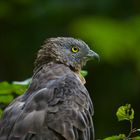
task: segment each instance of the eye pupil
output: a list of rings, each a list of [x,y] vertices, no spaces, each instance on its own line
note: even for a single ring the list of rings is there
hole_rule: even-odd
[[[71,49],[73,53],[75,53],[79,51],[78,47],[72,47],[72,49]]]

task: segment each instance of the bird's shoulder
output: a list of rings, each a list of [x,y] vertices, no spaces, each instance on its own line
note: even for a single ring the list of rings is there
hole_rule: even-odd
[[[27,134],[45,134],[46,136],[50,134],[50,131],[67,139],[78,139],[78,137],[84,138],[85,137],[89,137],[91,129],[93,129],[92,123],[93,107],[88,92],[85,87],[81,82],[79,78],[73,73],[69,71],[64,69],[60,71],[59,67],[55,67],[52,71],[48,71],[49,75],[45,75],[46,69],[42,70],[45,72],[40,72],[41,75],[36,75],[33,80],[32,83],[26,93],[14,100],[6,109],[4,113],[2,124],[3,125],[1,128],[0,133],[3,137],[7,137],[7,133],[9,138],[20,137],[26,137]]]

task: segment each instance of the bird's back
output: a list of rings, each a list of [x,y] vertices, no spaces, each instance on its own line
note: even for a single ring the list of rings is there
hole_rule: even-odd
[[[88,93],[82,82],[81,82],[79,78],[74,72],[70,70],[70,68],[62,64],[58,64],[50,63],[51,64],[44,65],[38,69],[36,71],[33,77],[32,82],[28,90],[24,94],[13,101],[6,109],[4,113],[3,118],[0,125],[0,140],[93,140],[94,138],[93,125],[92,121],[93,109],[92,103]]]

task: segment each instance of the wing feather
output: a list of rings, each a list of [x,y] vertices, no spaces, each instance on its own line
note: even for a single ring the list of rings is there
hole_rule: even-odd
[[[2,140],[46,140],[93,140],[93,122],[92,124],[93,107],[88,93],[85,87],[80,82],[77,78],[72,75],[68,76],[65,76],[53,82],[47,88],[45,87],[36,91],[26,98],[24,96],[29,93],[28,89],[26,93],[13,101],[8,107],[5,111],[2,122],[1,121],[0,138]]]

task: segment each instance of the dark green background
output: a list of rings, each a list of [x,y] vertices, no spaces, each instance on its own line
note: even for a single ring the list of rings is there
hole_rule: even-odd
[[[89,73],[86,78],[87,82],[86,86],[88,89],[93,99],[95,111],[94,122],[97,139],[121,133],[127,132],[126,128],[130,128],[127,122],[118,123],[115,114],[118,107],[127,103],[131,103],[135,111],[135,121],[134,123],[135,127],[140,128],[140,115],[139,111],[140,103],[140,0],[0,0],[0,81],[6,80],[10,82],[14,80],[20,81],[32,76],[33,64],[37,51],[45,39],[49,37],[64,36],[71,36],[82,39],[89,44],[92,49],[99,53],[101,60],[99,64],[91,62],[89,62],[85,68]]]

